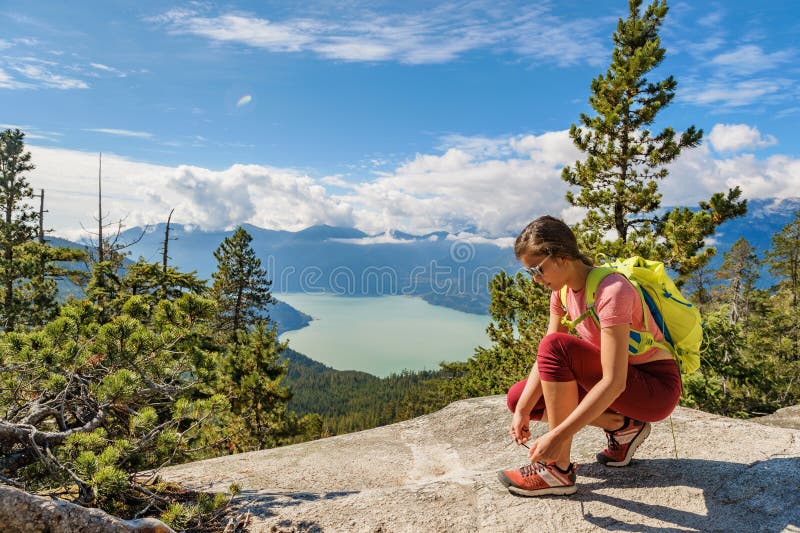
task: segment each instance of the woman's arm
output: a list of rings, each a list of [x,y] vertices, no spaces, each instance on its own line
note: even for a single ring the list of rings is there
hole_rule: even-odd
[[[530,421],[530,412],[539,400],[542,394],[541,383],[539,377],[538,368],[535,362],[517,404],[509,433],[515,439],[517,443],[523,443],[528,441],[530,437],[529,423]],[[551,312],[548,325],[547,334],[558,332],[566,332],[567,328],[561,322],[561,317]]]

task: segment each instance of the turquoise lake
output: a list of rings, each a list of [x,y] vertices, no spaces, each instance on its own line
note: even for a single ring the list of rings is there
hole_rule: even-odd
[[[489,323],[489,317],[471,314],[429,304],[420,298],[404,296],[362,297],[344,297],[327,294],[282,293],[274,296],[314,318],[308,327],[281,335],[281,340],[289,340],[291,348],[317,361],[339,370],[359,370],[381,377],[404,370],[436,370],[441,361],[464,361],[473,355],[476,346],[489,346],[489,340],[485,330]]]

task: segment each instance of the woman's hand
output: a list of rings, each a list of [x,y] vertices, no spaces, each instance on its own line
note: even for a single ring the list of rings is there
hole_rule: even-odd
[[[559,457],[562,448],[564,444],[563,439],[556,437],[551,431],[533,441],[530,447],[529,455],[531,462],[543,462],[548,464],[556,461]]]
[[[509,432],[512,438],[519,444],[523,444],[530,439],[530,430],[529,426],[530,422],[530,413],[525,413],[515,412],[512,421]]]

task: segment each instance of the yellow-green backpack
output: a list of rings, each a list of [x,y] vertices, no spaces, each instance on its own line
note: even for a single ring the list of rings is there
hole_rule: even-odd
[[[646,351],[653,347],[660,347],[669,351],[675,356],[682,374],[689,374],[699,369],[700,363],[700,347],[703,337],[702,320],[698,309],[682,296],[661,262],[648,260],[635,256],[627,259],[604,262],[602,266],[592,269],[587,278],[585,290],[587,311],[572,321],[565,312],[562,322],[572,328],[591,314],[599,327],[599,320],[594,309],[595,298],[598,285],[610,273],[619,273],[625,276],[639,292],[643,306],[647,306],[652,316],[665,338],[665,343],[657,342],[647,330],[647,312],[644,313],[645,321],[645,331],[630,330],[629,354],[635,355]],[[566,311],[566,285],[560,292],[562,308]]]

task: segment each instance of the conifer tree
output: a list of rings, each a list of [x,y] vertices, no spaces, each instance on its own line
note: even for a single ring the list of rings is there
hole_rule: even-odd
[[[750,303],[759,275],[760,262],[755,251],[748,241],[742,237],[736,241],[729,251],[725,253],[723,262],[716,274],[716,278],[727,281],[727,286],[720,291],[724,301],[729,305],[729,315],[731,323],[735,324],[742,320],[746,321],[750,311]]]
[[[24,133],[17,129],[8,129],[0,133],[0,209],[2,213],[0,220],[0,282],[2,293],[2,308],[0,308],[0,324],[5,331],[13,330],[18,317],[24,313],[24,304],[18,296],[16,288],[20,281],[31,277],[34,265],[29,262],[20,261],[17,252],[18,247],[32,240],[38,229],[38,214],[30,205],[25,203],[33,198],[34,194],[24,174],[34,169],[30,152],[25,152],[24,141]]]
[[[585,219],[577,226],[584,248],[591,251],[601,251],[618,256],[636,254],[667,261],[668,265],[686,274],[704,264],[713,252],[697,255],[704,246],[703,239],[714,232],[716,226],[731,217],[743,214],[747,204],[737,201],[741,193],[736,189],[714,196],[710,202],[701,203],[700,210],[677,209],[662,216],[654,214],[661,206],[661,195],[658,191],[658,182],[668,176],[667,165],[675,160],[683,149],[698,146],[703,132],[690,125],[679,135],[669,126],[656,133],[650,130],[657,114],[673,100],[678,82],[671,76],[656,82],[646,77],[666,56],[657,32],[668,11],[666,0],[656,0],[641,12],[642,0],[629,0],[629,17],[624,20],[620,18],[613,37],[614,47],[611,63],[605,75],[601,74],[592,81],[589,101],[596,115],[580,114],[581,126],[571,125],[570,135],[576,146],[587,155],[585,159],[563,169],[561,178],[572,186],[580,188],[578,192],[569,191],[566,196],[569,204],[588,209]],[[610,242],[605,240],[608,232],[616,232],[617,239]]]
[[[686,294],[692,302],[696,304],[702,314],[709,308],[713,301],[712,289],[713,289],[715,274],[707,265],[703,265],[693,272],[687,279],[685,287],[687,291]]]
[[[280,355],[288,344],[279,342],[277,336],[277,327],[268,328],[264,322],[259,322],[247,333],[239,333],[240,337],[236,342],[228,344],[227,351],[222,360],[223,391],[230,400],[232,412],[239,417],[246,431],[232,438],[236,447],[240,449],[252,448],[261,449],[277,445],[279,437],[284,435],[288,429],[286,406],[291,396],[290,390],[281,384],[287,372],[287,363],[280,361]]]
[[[213,282],[211,292],[212,298],[218,303],[217,325],[218,331],[229,336],[230,339],[236,339],[238,333],[247,331],[259,321],[270,319],[266,307],[274,302],[270,292],[271,281],[267,279],[267,274],[251,246],[252,238],[242,227],[238,227],[230,237],[225,238],[213,255],[217,260],[217,271],[212,274]]]
[[[771,273],[779,277],[778,292],[784,294],[786,303],[783,307],[791,333],[794,355],[794,359],[800,359],[800,313],[799,305],[800,289],[800,209],[794,212],[794,219],[773,236],[770,249],[766,255]]]

